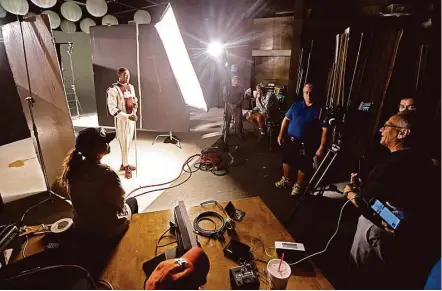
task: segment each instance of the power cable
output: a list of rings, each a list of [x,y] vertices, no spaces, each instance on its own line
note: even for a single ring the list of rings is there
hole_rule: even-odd
[[[359,198],[359,196],[357,196],[345,202],[341,209],[337,224],[336,230],[330,238],[325,247],[322,251],[317,252],[303,258],[303,259],[296,261],[298,262],[287,264],[291,266],[292,266],[297,264],[307,259],[317,255],[320,254],[324,253],[328,248],[329,245],[338,232],[342,215],[344,209],[347,204],[353,200],[357,198]]]
[[[197,170],[192,170],[192,168],[190,164],[194,159],[201,156],[201,154],[196,154],[191,156],[183,163],[181,171],[179,175],[174,179],[167,182],[161,183],[159,184],[142,186],[137,188],[132,191],[127,195],[126,194],[126,199],[130,197],[134,193],[142,189],[160,186],[172,183],[176,181],[181,177],[183,173],[187,173],[190,174],[184,181],[176,185],[174,185],[167,187],[156,189],[151,190],[137,194],[137,195],[133,196],[134,198],[137,197],[150,193],[158,191],[166,190],[174,188],[179,186],[183,184],[189,180],[193,173],[197,172],[200,169],[194,166]]]
[[[19,227],[22,226],[24,219],[28,212],[33,209],[49,200],[51,200],[51,197],[50,197],[48,198],[47,198],[32,206],[27,209],[22,216],[21,219],[18,224]]]

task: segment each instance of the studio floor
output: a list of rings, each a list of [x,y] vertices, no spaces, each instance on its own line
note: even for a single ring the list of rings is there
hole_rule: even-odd
[[[239,149],[234,154],[237,165],[230,167],[226,176],[216,176],[209,172],[198,171],[184,184],[169,190],[150,193],[137,198],[141,213],[173,208],[182,199],[188,207],[195,205],[207,200],[227,201],[255,196],[259,196],[281,222],[285,221],[299,198],[290,195],[290,189],[276,189],[273,184],[281,177],[280,155],[277,149],[271,152],[267,142],[258,142],[251,124],[244,122],[247,137],[246,141],[238,141],[235,136],[229,137],[229,144],[239,144]],[[211,109],[208,113],[192,112],[192,130],[184,134],[175,134],[181,140],[182,150],[172,144],[165,144],[161,138],[152,146],[152,141],[158,133],[138,132],[137,142],[138,162],[138,177],[135,172],[133,179],[128,180],[123,177],[124,173],[119,171],[124,189],[128,192],[142,185],[157,184],[173,179],[179,174],[183,163],[188,157],[215,143],[219,139],[222,128],[222,109]],[[309,250],[314,251],[323,247],[334,230],[343,199],[318,199],[312,196],[304,200],[292,223],[286,227],[296,240],[304,242]],[[57,198],[55,202],[43,204],[31,212],[26,219],[28,224],[51,223],[61,218],[72,215],[72,207]],[[8,204],[0,218],[0,223],[8,222],[27,208],[45,197],[40,195],[34,195],[28,199],[22,199]],[[345,288],[345,280],[328,262],[332,260],[342,260],[340,256],[332,256],[330,252],[328,256],[319,257],[315,261],[334,286]],[[116,139],[111,144],[111,154],[104,158],[103,162],[115,169],[120,167],[120,151]],[[346,231],[346,226],[342,227],[345,239],[337,240],[346,242],[339,253],[344,256],[354,227],[350,225]],[[184,173],[180,180],[163,186],[176,185],[189,175]],[[133,164],[135,162],[135,147],[133,147],[130,156]]]

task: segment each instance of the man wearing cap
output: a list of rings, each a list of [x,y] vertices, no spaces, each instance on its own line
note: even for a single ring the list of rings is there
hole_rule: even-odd
[[[224,86],[223,91],[223,99],[226,104],[226,113],[225,111],[226,126],[225,130],[229,131],[232,115],[235,121],[235,129],[237,137],[242,140],[244,137],[242,131],[243,126],[242,121],[242,105],[245,93],[244,87],[239,83],[239,76],[234,75],[231,79],[231,83]]]
[[[132,176],[132,171],[136,170],[136,168],[128,163],[128,153],[130,149],[134,135],[137,118],[138,100],[135,95],[135,91],[133,85],[129,83],[130,77],[130,71],[126,68],[120,68],[117,73],[118,75],[118,82],[113,84],[107,91],[107,103],[110,114],[115,117],[115,126],[118,140],[120,145],[122,156],[122,163],[120,169],[125,171],[125,177],[129,180]]]
[[[120,236],[126,231],[130,224],[131,214],[138,212],[138,206],[135,198],[130,198],[125,201],[125,192],[122,187],[120,179],[116,173],[108,166],[101,164],[101,158],[110,152],[110,148],[109,144],[116,136],[116,132],[108,133],[103,129],[99,128],[88,128],[79,132],[76,141],[75,147],[64,160],[62,174],[60,178],[61,185],[65,186],[71,199],[74,210],[74,229],[79,232],[93,237],[106,238],[114,238]]]

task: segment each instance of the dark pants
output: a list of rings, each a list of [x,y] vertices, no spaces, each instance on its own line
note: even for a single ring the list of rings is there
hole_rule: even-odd
[[[137,200],[133,197],[129,198],[125,201],[126,205],[127,203],[128,205],[131,210],[132,214],[134,214],[138,213],[138,205]]]
[[[313,160],[314,154],[311,149],[301,145],[301,141],[299,141],[285,135],[284,140],[281,150],[282,150],[282,163],[290,165],[292,167],[296,168],[306,175],[312,173],[313,167]],[[305,153],[301,154],[302,147],[304,152]]]
[[[230,128],[230,124],[232,117],[232,115],[235,121],[235,128],[236,134],[241,134],[243,125],[242,122],[242,109],[239,107],[232,108],[229,106],[226,107],[225,117],[227,122],[226,123],[226,127],[227,133]]]

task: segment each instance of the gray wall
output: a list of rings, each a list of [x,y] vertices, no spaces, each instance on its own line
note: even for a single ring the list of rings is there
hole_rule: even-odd
[[[56,43],[67,42],[73,42],[73,47],[72,58],[76,89],[78,98],[81,104],[83,111],[82,113],[94,113],[97,111],[96,104],[94,79],[92,66],[91,47],[89,34],[81,32],[70,33],[66,33],[59,31],[53,31]],[[61,45],[61,59],[64,71],[63,72],[63,76],[70,79],[71,77],[69,60],[67,52],[67,45]],[[69,92],[70,88],[65,90]]]

